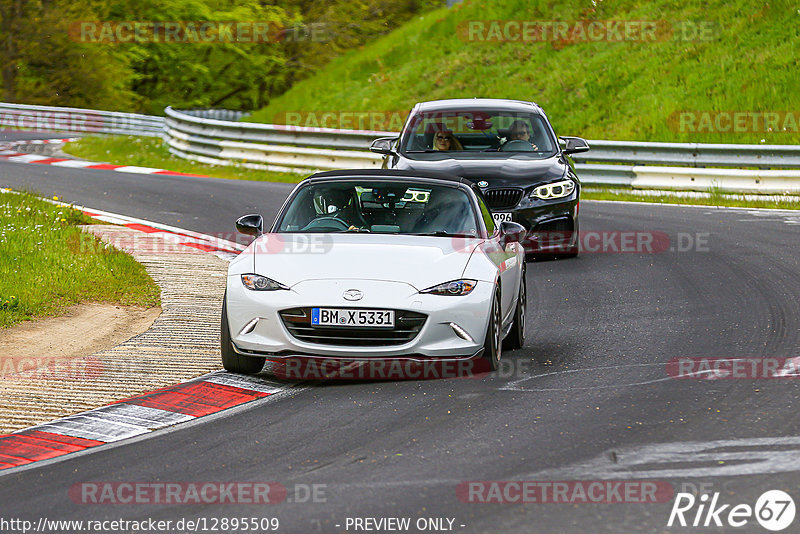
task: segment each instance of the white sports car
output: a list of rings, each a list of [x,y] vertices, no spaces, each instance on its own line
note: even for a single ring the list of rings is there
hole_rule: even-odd
[[[241,373],[261,372],[265,360],[278,361],[288,358],[334,359],[340,361],[410,360],[419,362],[482,361],[488,371],[497,369],[503,348],[520,348],[524,341],[526,297],[523,226],[510,221],[496,225],[478,187],[466,179],[435,173],[388,170],[353,170],[318,173],[300,183],[286,200],[269,232],[264,234],[261,215],[246,215],[237,221],[237,231],[257,237],[230,265],[222,313],[221,352],[225,370]]]

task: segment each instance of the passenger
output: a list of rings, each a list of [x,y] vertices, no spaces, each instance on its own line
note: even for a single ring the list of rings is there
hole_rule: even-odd
[[[452,132],[446,131],[438,131],[434,133],[433,150],[442,151],[463,150],[463,147],[459,141],[453,136]]]
[[[524,120],[516,120],[511,124],[508,142],[516,140],[521,140],[529,142],[532,146],[534,150],[539,150],[537,145],[532,142],[530,132],[529,125]]]

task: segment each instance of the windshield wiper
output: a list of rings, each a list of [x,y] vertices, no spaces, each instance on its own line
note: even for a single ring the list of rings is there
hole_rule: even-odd
[[[408,235],[423,236],[448,237],[476,238],[478,237],[474,234],[458,233],[453,233],[445,231],[434,231],[436,232],[418,233],[413,233]]]
[[[424,153],[443,152],[450,152],[449,150],[447,151],[443,151],[431,149],[428,149],[424,150],[407,150],[406,153]]]

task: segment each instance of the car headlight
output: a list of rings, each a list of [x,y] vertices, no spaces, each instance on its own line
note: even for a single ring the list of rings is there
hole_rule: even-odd
[[[571,180],[563,180],[556,182],[540,186],[535,188],[530,195],[531,198],[535,197],[541,199],[546,200],[565,197],[571,195],[575,188],[575,183]]]
[[[469,294],[475,287],[477,283],[477,280],[465,279],[446,282],[421,291],[420,293],[440,295],[456,296]]]
[[[242,274],[241,277],[242,282],[245,287],[251,290],[258,291],[288,290],[289,288],[269,278],[255,274]]]

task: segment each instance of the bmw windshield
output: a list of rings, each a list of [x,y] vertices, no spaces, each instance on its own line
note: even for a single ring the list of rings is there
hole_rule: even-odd
[[[402,151],[407,154],[447,152],[449,156],[456,157],[468,152],[467,157],[475,158],[474,152],[481,152],[492,158],[492,153],[523,153],[538,160],[556,155],[558,145],[544,119],[540,114],[505,111],[439,111],[424,111],[411,118],[401,141]]]

